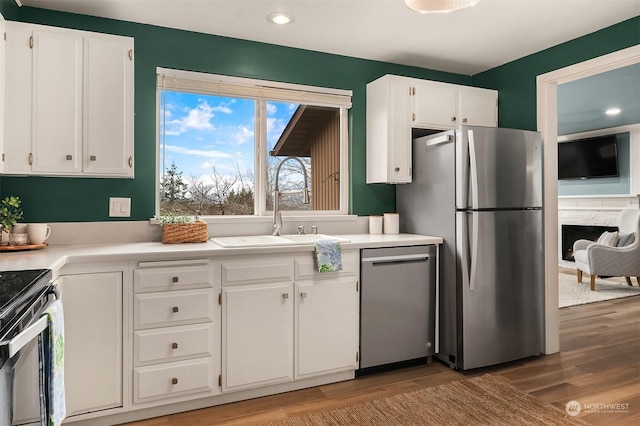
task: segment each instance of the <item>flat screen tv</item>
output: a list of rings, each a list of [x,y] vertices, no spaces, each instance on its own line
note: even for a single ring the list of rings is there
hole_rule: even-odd
[[[617,142],[616,135],[601,136],[558,143],[558,179],[587,179],[594,178],[615,177],[619,176],[618,157]]]

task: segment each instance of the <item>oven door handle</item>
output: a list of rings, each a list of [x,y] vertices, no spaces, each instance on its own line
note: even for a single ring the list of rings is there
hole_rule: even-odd
[[[12,339],[3,344],[7,346],[9,358],[11,358],[21,350],[25,346],[45,330],[48,326],[48,316],[43,314],[36,322],[32,324]]]

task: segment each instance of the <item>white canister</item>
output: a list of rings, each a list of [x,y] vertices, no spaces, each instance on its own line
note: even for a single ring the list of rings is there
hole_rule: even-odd
[[[383,226],[383,216],[369,216],[369,233],[372,234],[382,234]]]
[[[399,213],[384,213],[384,234],[399,234]]]

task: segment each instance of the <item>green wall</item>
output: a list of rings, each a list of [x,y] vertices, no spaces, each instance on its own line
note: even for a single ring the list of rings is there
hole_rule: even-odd
[[[353,106],[350,112],[350,212],[359,215],[379,214],[395,210],[395,188],[391,185],[365,183],[365,84],[385,74],[393,74],[498,89],[500,126],[528,129],[536,129],[535,76],[540,74],[640,43],[640,17],[630,20],[578,39],[532,55],[472,77],[387,63],[372,61],[158,27],[26,7],[18,8],[12,0],[0,0],[0,11],[6,19],[135,37],[135,179],[52,178],[38,177],[0,177],[0,196],[17,195],[23,200],[26,221],[54,222],[107,221],[108,217],[108,197],[132,197],[132,217],[125,220],[146,220],[154,214],[155,198],[155,70],[157,66],[180,69],[353,90]]]
[[[636,17],[579,38],[536,53],[476,75],[472,79],[474,85],[491,88],[499,89],[499,126],[532,130],[537,130],[536,93],[536,76],[620,50],[640,44],[640,17]]]
[[[154,215],[155,199],[155,179],[156,107],[155,74],[157,66],[171,68],[353,90],[353,106],[350,112],[350,212],[359,215],[379,214],[395,210],[395,188],[390,185],[366,185],[365,180],[365,92],[367,83],[385,74],[394,74],[470,85],[472,77],[417,68],[284,47],[164,28],[26,7],[16,8],[12,0],[0,0],[0,11],[6,19],[135,37],[135,179],[56,178],[36,177],[0,177],[0,195],[18,195],[23,201],[26,221],[59,222],[102,221],[115,220],[108,218],[108,197],[132,197],[132,217],[125,220],[145,220]]]

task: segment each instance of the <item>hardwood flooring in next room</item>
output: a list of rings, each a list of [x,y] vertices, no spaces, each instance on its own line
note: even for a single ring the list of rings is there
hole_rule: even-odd
[[[564,410],[567,402],[574,400],[582,404],[596,404],[591,412],[582,412],[578,417],[595,425],[640,425],[640,297],[626,298],[560,309],[560,330],[561,352],[553,355],[535,357],[501,366],[476,370],[470,373],[454,371],[438,362],[423,366],[362,377],[354,380],[276,395],[142,421],[128,424],[138,426],[255,425],[288,417],[341,407],[364,401],[385,397],[488,373],[505,379],[516,387]],[[603,413],[600,404],[628,404],[622,413]]]

